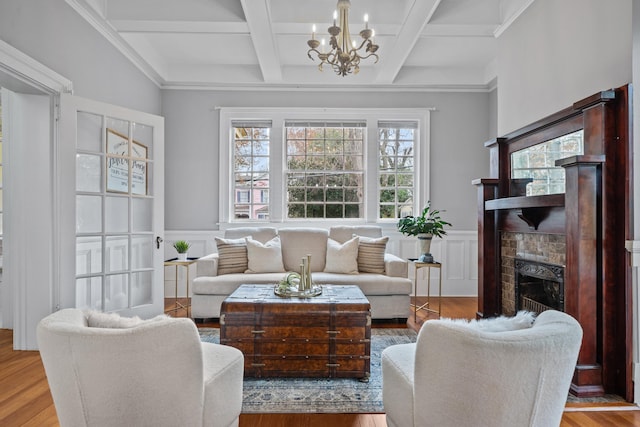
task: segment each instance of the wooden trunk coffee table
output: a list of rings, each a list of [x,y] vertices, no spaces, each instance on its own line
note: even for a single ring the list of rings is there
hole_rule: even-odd
[[[221,344],[232,346],[241,350],[245,358],[245,376],[264,377],[352,377],[368,380],[370,372],[370,349],[371,327],[370,304],[358,286],[323,285],[321,296],[306,298],[289,297],[285,298],[275,295],[273,285],[242,285],[222,302],[220,321]]]

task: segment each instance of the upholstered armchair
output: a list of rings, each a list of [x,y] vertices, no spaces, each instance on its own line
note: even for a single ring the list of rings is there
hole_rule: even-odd
[[[416,344],[403,344],[389,347],[382,352],[383,399],[388,427],[437,426],[441,427],[490,426],[537,426],[542,427],[559,426],[582,340],[582,330],[578,322],[569,315],[556,311],[547,311],[540,314],[530,328],[500,332],[490,332],[477,327],[482,321],[466,324],[443,320],[426,321],[419,332]]]
[[[59,420],[61,426],[237,426],[242,403],[243,355],[236,348],[201,342],[195,324],[189,319],[160,318],[118,328],[89,327],[85,312],[75,309],[66,309],[54,313],[40,321],[37,330],[38,343]]]

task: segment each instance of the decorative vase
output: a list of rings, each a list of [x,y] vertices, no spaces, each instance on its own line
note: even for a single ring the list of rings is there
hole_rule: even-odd
[[[421,256],[418,259],[419,262],[432,263],[433,261],[433,257],[430,253],[430,249],[432,238],[432,234],[422,233],[417,235],[420,245]]]
[[[177,260],[180,261],[187,261],[187,254],[186,252],[184,253],[178,253],[177,256]]]

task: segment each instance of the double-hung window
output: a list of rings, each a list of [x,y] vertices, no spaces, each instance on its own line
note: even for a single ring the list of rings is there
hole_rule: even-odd
[[[363,218],[364,194],[364,145],[366,122],[305,122],[288,121],[285,123],[286,147],[286,219],[314,218],[335,219]]]
[[[413,215],[413,205],[415,198],[415,158],[417,139],[418,121],[379,121],[378,126],[379,160],[379,190],[378,197],[380,208],[380,218],[401,218],[408,215]]]
[[[241,222],[313,222],[332,221],[396,223],[398,218],[412,214],[428,201],[429,129],[429,109],[333,109],[301,108],[222,108],[220,114],[220,225]]]
[[[233,211],[235,219],[269,219],[269,214],[268,196],[270,179],[269,168],[271,121],[234,121],[232,125],[233,129],[233,188],[234,200]]]

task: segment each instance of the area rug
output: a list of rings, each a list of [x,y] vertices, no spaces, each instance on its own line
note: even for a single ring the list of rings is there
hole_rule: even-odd
[[[263,379],[245,378],[243,389],[243,402],[242,413],[383,413],[382,390],[381,351],[391,345],[415,342],[416,333],[408,329],[388,329],[372,328],[371,357],[370,361],[371,375],[369,382],[362,382],[356,379],[341,378],[329,379],[300,379],[294,378],[272,379]],[[219,343],[219,330],[212,328],[199,328],[202,341]]]

